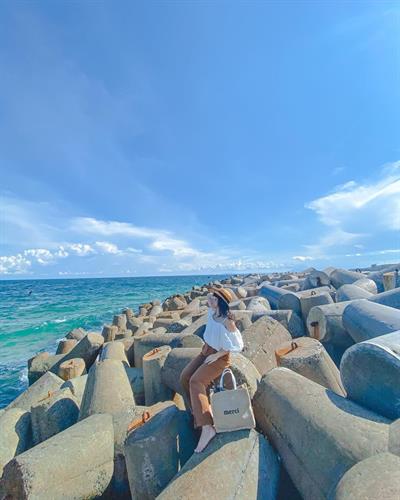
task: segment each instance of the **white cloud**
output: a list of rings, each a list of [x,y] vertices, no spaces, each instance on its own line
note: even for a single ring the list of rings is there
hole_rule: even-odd
[[[90,254],[95,253],[95,251],[92,247],[92,246],[88,244],[78,243],[69,243],[64,246],[71,252],[79,256],[85,256]]]
[[[29,249],[24,251],[24,256],[31,257],[35,259],[40,264],[44,265],[48,264],[52,262],[54,258],[54,256],[49,250],[40,248],[38,249]]]
[[[82,233],[100,234],[106,236],[113,236],[117,235],[122,236],[128,236],[140,238],[156,238],[162,235],[169,234],[164,231],[150,229],[136,226],[130,223],[114,221],[104,221],[88,217],[78,217],[71,220],[71,228],[75,231]]]
[[[0,274],[24,274],[28,272],[31,265],[31,261],[27,259],[24,255],[20,254],[9,256],[0,256]]]
[[[104,241],[98,241],[94,244],[104,253],[109,254],[116,254],[120,253],[120,251],[116,245],[112,243]]]
[[[329,247],[343,246],[354,243],[363,238],[385,232],[400,231],[400,161],[386,166],[382,169],[379,180],[360,183],[351,181],[336,187],[332,193],[314,200],[305,206],[314,211],[322,223],[329,228],[329,233],[325,234],[315,244],[305,245],[309,252],[320,256],[324,254]]]
[[[293,256],[292,259],[296,261],[304,262],[309,260],[313,260],[313,258],[309,256],[304,256],[298,255],[300,256]]]

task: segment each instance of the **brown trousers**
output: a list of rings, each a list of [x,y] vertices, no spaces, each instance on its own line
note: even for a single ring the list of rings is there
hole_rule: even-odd
[[[215,379],[221,375],[224,369],[230,366],[230,353],[226,354],[211,364],[204,364],[205,357],[217,352],[207,344],[204,344],[201,353],[189,363],[183,370],[180,377],[181,384],[191,405],[191,409],[194,419],[194,425],[196,428],[206,425],[212,425],[213,422],[208,394],[210,385]]]

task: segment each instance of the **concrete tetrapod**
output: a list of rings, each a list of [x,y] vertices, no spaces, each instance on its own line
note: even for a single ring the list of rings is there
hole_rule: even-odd
[[[310,290],[311,295],[303,297],[300,297],[301,311],[304,322],[306,322],[309,312],[312,307],[320,305],[332,304],[333,300],[331,296],[328,292],[324,292],[317,294],[312,294],[313,290]]]
[[[354,341],[343,326],[343,314],[345,307],[351,303],[349,302],[338,303],[316,306],[311,309],[307,318],[307,328],[310,336],[324,342],[330,342],[335,345],[341,346],[346,348],[353,345]]]
[[[389,453],[381,453],[368,458],[356,464],[343,476],[329,500],[394,500],[400,498],[400,457]]]
[[[51,372],[47,372],[13,401],[5,409],[16,408],[21,408],[29,411],[32,405],[36,404],[40,400],[48,396],[48,393],[58,390],[64,381],[59,377]]]
[[[360,342],[395,331],[400,330],[400,311],[396,309],[373,302],[364,300],[358,300],[350,303],[345,309],[343,313],[343,325],[355,342]]]
[[[277,366],[275,355],[275,350],[279,348],[281,344],[291,340],[292,338],[288,331],[279,323],[268,316],[263,316],[246,329],[242,334],[244,345],[242,353],[246,357],[252,362],[259,372],[262,375]]]
[[[270,305],[273,310],[288,309],[295,311],[297,314],[301,315],[301,307],[299,297],[294,293],[283,289],[276,286],[264,284],[259,290],[258,293],[261,296],[267,299]]]
[[[3,475],[0,481],[1,500],[52,499],[50,500],[94,498],[101,496],[106,490],[109,484],[113,473],[114,437],[111,415],[94,415],[78,423],[12,459],[5,467]]]
[[[58,344],[57,351],[56,349],[56,354],[66,354],[72,350],[74,348],[78,341],[75,339],[61,339]]]
[[[340,374],[349,399],[390,419],[400,419],[400,330],[356,344],[345,352],[340,365]]]
[[[350,271],[343,269],[336,269],[330,273],[329,277],[332,285],[337,289],[346,284],[351,284],[360,279],[365,278],[363,274],[358,272]]]
[[[251,317],[253,322],[265,315],[270,317],[274,319],[280,323],[284,327],[288,330],[292,337],[292,338],[296,338],[305,336],[306,334],[303,321],[298,314],[291,310],[274,310],[263,313],[253,313]]]
[[[345,472],[358,462],[376,454],[388,450],[389,428],[389,420],[370,411],[348,400],[292,371],[285,368],[277,368],[264,375],[260,383],[259,388],[253,400],[253,406],[258,426],[268,437],[280,455],[287,471],[304,499],[325,500],[334,489]]]
[[[400,287],[392,290],[386,291],[378,294],[368,299],[369,301],[392,307],[396,309],[400,309]]]
[[[143,369],[134,367],[125,367],[128,378],[131,385],[135,400],[135,403],[139,405],[145,405],[145,395],[144,382]]]
[[[45,357],[37,356],[28,365],[28,373],[29,383],[32,384],[45,373],[50,370],[57,375],[61,363],[74,358],[81,358],[85,361],[86,369],[88,369],[93,364],[104,341],[104,338],[98,334],[90,332],[82,338],[67,354],[54,355]]]
[[[143,367],[143,363],[142,359],[145,354],[156,348],[166,345],[170,346],[172,349],[178,347],[202,347],[203,343],[201,338],[193,334],[187,335],[185,332],[186,328],[183,332],[175,334],[174,333],[164,334],[147,333],[135,341],[134,353],[135,363],[135,367],[141,368]]]
[[[336,303],[347,301],[361,299],[367,299],[373,296],[373,294],[367,290],[364,289],[353,284],[348,284],[340,286],[336,293]]]
[[[112,359],[121,361],[125,366],[129,367],[129,363],[125,351],[125,347],[123,343],[119,341],[113,341],[107,343],[103,345],[100,355],[100,361],[103,361],[107,359]]]
[[[132,498],[147,500],[156,498],[179,470],[179,456],[181,448],[190,446],[190,455],[194,449],[196,440],[187,415],[174,406],[170,406],[160,412],[143,425],[130,433],[125,442],[125,456],[128,476]]]
[[[277,455],[265,437],[253,430],[243,430],[219,434],[214,438],[203,452],[192,456],[169,485],[157,498],[161,500],[185,500],[189,498],[195,500],[228,499],[267,500],[275,500],[277,496],[280,471],[280,463]]]
[[[88,376],[87,374],[77,377],[73,378],[65,382],[61,385],[60,389],[69,388],[71,392],[75,397],[80,407],[81,403]]]
[[[92,366],[89,372],[81,406],[79,420],[84,419],[91,415],[99,413],[108,413],[112,415],[135,406],[135,401],[130,382],[123,364],[118,360],[107,359]]]
[[[0,418],[0,478],[3,471],[3,467],[15,456],[29,449],[32,445],[31,417],[29,411],[18,408],[12,408],[1,413]]]
[[[64,388],[50,395],[50,396],[39,402],[31,408],[31,415],[33,442],[36,445],[45,440],[72,426],[77,422],[79,415],[79,404],[69,388]]]
[[[65,381],[73,378],[78,377],[86,373],[86,366],[84,360],[81,358],[70,359],[62,362],[59,366],[58,370],[57,375]]]
[[[155,349],[143,356],[143,376],[144,380],[145,402],[146,405],[150,405],[164,401],[171,400],[173,396],[173,391],[162,383],[161,376],[161,370],[169,353],[171,352],[171,348],[168,346],[162,346]]]
[[[346,396],[340,377],[340,372],[323,346],[318,340],[307,337],[303,337],[291,342],[284,343],[276,352],[278,366],[284,367],[292,370],[342,396]]]
[[[372,280],[368,278],[362,278],[352,283],[353,286],[357,286],[375,295],[377,294],[378,290],[376,283]]]

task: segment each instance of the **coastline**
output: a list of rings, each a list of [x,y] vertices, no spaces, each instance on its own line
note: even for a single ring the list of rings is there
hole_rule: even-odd
[[[80,473],[93,478],[84,484],[78,481],[68,485],[75,499],[100,495],[127,498],[146,495],[175,499],[191,483],[198,481],[197,470],[200,465],[212,474],[214,456],[223,461],[231,446],[241,451],[229,468],[244,467],[248,479],[234,485],[250,490],[262,480],[263,498],[286,498],[289,490],[293,498],[317,498],[316,479],[325,495],[329,491],[355,488],[350,479],[354,467],[363,469],[365,455],[390,469],[396,466],[398,454],[389,452],[388,436],[396,410],[373,394],[366,393],[361,399],[358,379],[346,372],[349,355],[356,356],[358,370],[365,370],[361,356],[371,356],[368,339],[374,336],[375,346],[384,341],[386,350],[375,369],[393,378],[385,363],[392,362],[391,343],[400,341],[400,282],[393,265],[376,272],[356,272],[332,268],[324,271],[309,269],[303,273],[280,273],[235,275],[194,286],[189,290],[139,304],[137,311],[126,307],[100,330],[88,331],[77,326],[60,339],[55,354],[42,351],[28,361],[29,387],[0,413],[1,422],[8,416],[5,434],[13,435],[16,421],[10,420],[12,411],[23,412],[25,421],[18,448],[9,447],[0,489],[9,494],[29,488],[40,494],[42,485],[31,478],[15,475],[22,462],[34,478],[44,474],[44,464],[58,466],[54,450],[64,446],[67,457],[75,455],[74,437],[91,420],[91,432],[109,429],[108,447],[97,470],[94,450],[84,441],[79,465]],[[202,459],[192,454],[195,440],[179,383],[179,372],[201,347],[207,316],[206,294],[210,285],[228,287],[234,298],[230,304],[245,344],[243,352],[233,357],[232,369],[239,383],[247,386],[257,423],[256,430],[217,434]],[[167,474],[159,458],[160,451],[146,443],[151,435],[168,456],[179,434],[184,430],[187,438],[181,445],[186,455]],[[158,485],[141,475],[141,464],[134,451],[141,438]],[[318,450],[319,464],[300,443],[312,426],[315,435],[309,437],[311,448],[324,441],[324,451]],[[342,328],[329,326],[330,310],[340,308]],[[345,433],[354,458],[346,462],[347,451],[339,444]],[[257,457],[242,464],[241,457],[257,448]],[[360,435],[366,432],[375,433],[373,443],[367,444]],[[341,472],[325,467],[332,460],[343,465]],[[230,498],[230,485],[224,483],[220,498]],[[39,449],[45,458],[42,466],[34,460]],[[169,439],[158,437],[158,420]],[[56,406],[64,408],[63,415],[53,419]],[[55,493],[56,480],[50,479],[46,487]],[[295,456],[299,458],[309,475],[305,478]],[[67,467],[62,471],[67,482],[73,472]],[[398,332],[391,330],[386,315],[390,313],[392,329],[398,324]],[[325,323],[309,319],[321,313]],[[318,414],[312,409],[316,401],[320,410]],[[359,346],[368,351],[359,355]],[[287,452],[288,447],[296,452],[292,455]],[[112,433],[119,436],[114,444]],[[392,487],[399,487],[394,477]],[[159,351],[166,351],[161,360]],[[150,421],[143,419],[148,412]],[[297,431],[292,427],[295,418]]]

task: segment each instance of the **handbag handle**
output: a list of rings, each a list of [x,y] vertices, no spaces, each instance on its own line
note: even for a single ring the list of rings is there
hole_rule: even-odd
[[[222,391],[224,390],[223,383],[224,377],[226,373],[228,373],[230,374],[232,379],[233,385],[234,390],[238,389],[237,388],[236,380],[234,375],[232,371],[228,368],[226,368],[222,373],[220,379],[219,386],[219,390]]]

